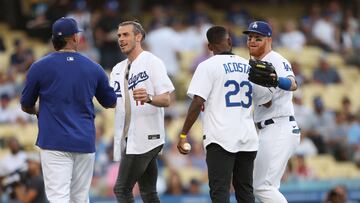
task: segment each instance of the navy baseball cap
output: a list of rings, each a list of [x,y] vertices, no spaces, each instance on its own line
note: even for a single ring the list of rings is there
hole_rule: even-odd
[[[56,20],[52,27],[52,32],[53,36],[67,36],[72,35],[79,32],[83,31],[79,29],[78,30],[77,22],[72,18],[67,17],[63,17],[57,20]]]
[[[254,33],[258,33],[259,34],[267,37],[271,37],[272,35],[272,29],[270,25],[267,22],[263,21],[255,21],[250,24],[247,30],[242,33],[247,34],[248,34],[252,32]]]

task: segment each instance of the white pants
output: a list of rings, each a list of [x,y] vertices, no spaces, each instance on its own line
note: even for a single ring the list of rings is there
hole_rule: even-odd
[[[89,203],[89,191],[93,173],[95,153],[77,153],[47,150],[41,149],[40,153],[46,193],[48,200],[52,203]]]
[[[281,178],[286,168],[288,160],[292,155],[300,142],[300,135],[296,121],[289,121],[289,117],[282,117],[280,118],[275,118],[273,124],[267,125],[262,129],[259,130],[259,147],[254,165],[254,180],[253,184],[254,188],[254,194],[259,201],[263,203],[287,203],[287,201],[283,195],[279,191]]]

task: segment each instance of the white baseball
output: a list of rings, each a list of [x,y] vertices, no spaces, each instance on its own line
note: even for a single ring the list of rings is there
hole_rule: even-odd
[[[188,143],[184,143],[183,148],[184,149],[187,151],[190,151],[191,149],[191,145]]]

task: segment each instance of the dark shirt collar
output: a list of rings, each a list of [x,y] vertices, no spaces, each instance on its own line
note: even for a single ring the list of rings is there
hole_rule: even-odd
[[[225,51],[217,54],[218,55],[233,55],[235,54],[230,51]]]

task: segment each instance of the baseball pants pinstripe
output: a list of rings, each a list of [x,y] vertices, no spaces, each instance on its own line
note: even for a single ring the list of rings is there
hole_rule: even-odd
[[[120,162],[119,173],[114,189],[115,194],[118,202],[123,203],[134,203],[134,198],[132,192],[132,190],[136,182],[138,182],[140,191],[141,197],[144,203],[159,203],[160,201],[157,193],[156,186],[157,179],[158,175],[158,171],[156,159],[158,154],[162,150],[163,145],[161,145],[146,153],[142,154],[123,154]]]
[[[89,203],[89,191],[92,178],[95,157],[95,153],[75,153],[41,149],[40,153],[46,193],[49,202],[54,203]]]

